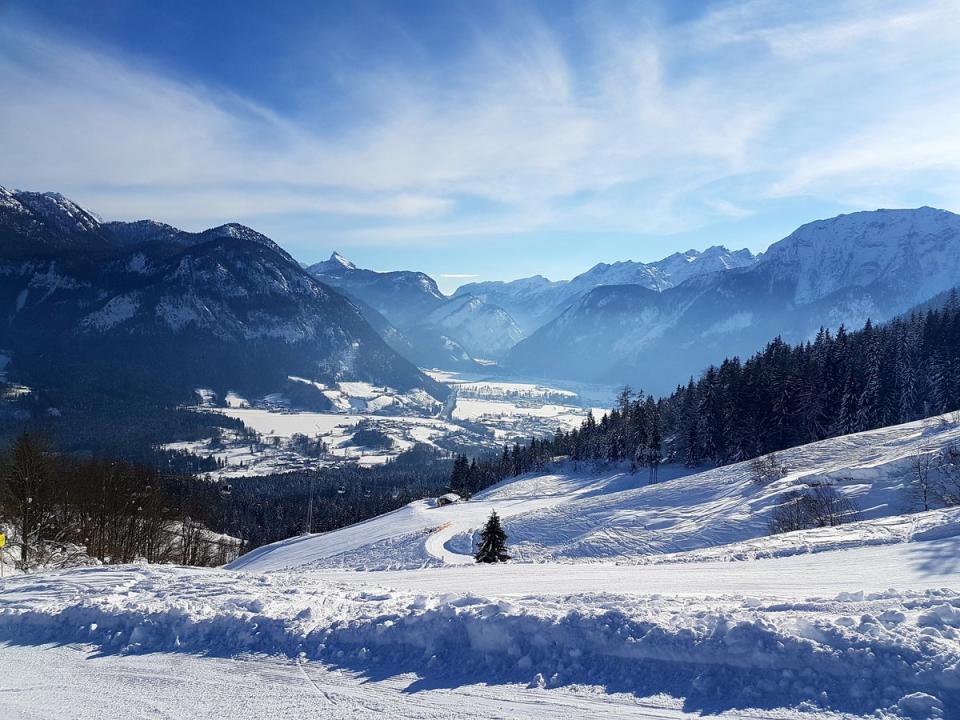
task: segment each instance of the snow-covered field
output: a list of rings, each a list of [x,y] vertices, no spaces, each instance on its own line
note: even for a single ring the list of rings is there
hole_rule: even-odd
[[[165,449],[184,451],[222,461],[223,467],[211,473],[214,478],[261,475],[353,462],[363,465],[382,464],[421,442],[450,452],[466,448],[494,450],[504,443],[553,434],[557,428],[577,428],[589,412],[598,418],[613,404],[614,388],[564,383],[556,386],[526,381],[430,370],[431,375],[455,389],[458,396],[443,415],[439,404],[420,390],[406,393],[361,382],[341,382],[331,386],[290,375],[290,381],[314,385],[332,402],[332,412],[291,411],[283,395],[272,395],[252,401],[228,391],[222,406],[211,389],[195,389],[201,407],[241,420],[248,429],[257,431],[264,443],[253,443],[241,433],[224,432],[215,445],[206,440],[166,444]],[[354,445],[349,441],[358,423],[381,432],[391,439],[390,447],[366,448]],[[325,442],[329,451],[322,456],[304,455],[289,440],[297,434]],[[601,400],[601,407],[591,407],[589,403]]]
[[[438,381],[463,391],[464,397],[477,397],[489,399],[500,397],[518,397],[528,399],[544,399],[555,400],[563,397],[567,403],[584,407],[597,406],[609,408],[613,406],[620,388],[614,385],[590,383],[557,379],[544,380],[517,376],[504,377],[500,376],[427,369],[425,373]]]
[[[747,463],[695,473],[667,467],[655,485],[644,474],[566,466],[550,474],[508,480],[468,502],[437,508],[426,500],[336,532],[296,538],[259,549],[220,570],[136,566],[88,568],[4,580],[0,593],[0,656],[5,666],[26,668],[27,674],[0,674],[0,698],[13,717],[48,717],[69,706],[77,717],[178,717],[616,717],[683,718],[717,714],[739,718],[960,718],[960,508],[917,511],[908,489],[914,456],[960,440],[960,426],[944,418],[839,438],[779,453],[786,477],[758,485]],[[858,504],[859,522],[769,536],[766,527],[773,509],[791,489],[826,480]],[[501,566],[477,566],[469,556],[475,532],[493,507],[502,515],[515,561]]]

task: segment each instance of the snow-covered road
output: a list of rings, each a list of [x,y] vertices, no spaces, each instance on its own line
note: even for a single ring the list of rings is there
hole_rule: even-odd
[[[0,698],[15,698],[15,717],[48,717],[50,707],[76,707],[76,717],[103,718],[101,707],[132,708],[123,717],[207,718],[212,717],[441,717],[681,717],[719,711],[734,717],[850,717],[883,711],[887,717],[960,718],[960,584],[958,535],[933,539],[777,558],[716,563],[681,562],[629,566],[561,564],[451,567],[392,572],[347,572],[325,569],[261,573],[144,566],[90,568],[4,580],[0,592],[0,663],[27,673],[0,681]],[[96,652],[46,647],[48,643],[85,645]]]

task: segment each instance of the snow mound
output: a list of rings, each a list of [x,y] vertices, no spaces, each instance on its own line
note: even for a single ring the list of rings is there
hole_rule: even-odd
[[[331,583],[316,574],[246,574],[223,571],[128,567],[85,569],[40,578],[23,576],[6,582],[0,592],[0,638],[14,644],[78,642],[93,645],[108,653],[179,652],[224,655],[259,653],[320,661],[376,677],[414,673],[427,683],[527,683],[549,687],[587,684],[644,696],[665,692],[684,699],[688,710],[715,711],[737,707],[786,707],[860,713],[888,710],[904,717],[955,717],[960,704],[960,632],[951,624],[960,611],[960,595],[950,590],[902,593],[853,594],[829,600],[766,603],[748,598],[671,598],[602,594],[501,599],[470,594],[374,592]],[[933,627],[930,617],[948,619]]]

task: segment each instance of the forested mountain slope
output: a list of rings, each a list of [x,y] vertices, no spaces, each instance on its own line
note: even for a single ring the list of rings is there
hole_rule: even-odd
[[[352,302],[310,275],[272,241],[252,229],[233,224],[191,234],[155,222],[105,223],[59,195],[0,191],[0,232],[5,241],[0,250],[0,307],[6,308],[6,321],[0,328],[0,347],[5,357],[5,379],[42,392],[54,392],[62,403],[73,397],[138,401],[147,398],[170,405],[195,401],[194,388],[212,388],[222,399],[229,389],[253,397],[286,391],[290,374],[318,381],[363,380],[404,390],[422,388],[442,399],[446,390],[385,344]]]

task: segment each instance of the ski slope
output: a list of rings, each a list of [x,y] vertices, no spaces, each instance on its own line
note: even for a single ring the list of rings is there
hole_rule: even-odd
[[[713,593],[799,600],[809,598],[812,587],[821,595],[876,593],[898,588],[921,590],[949,588],[960,592],[960,514],[952,514],[949,531],[956,534],[944,538],[843,550],[832,550],[732,563],[729,559],[700,561],[696,556],[680,555],[663,562],[645,565],[623,565],[608,563],[572,564],[512,564],[489,571],[474,564],[409,571],[380,571],[376,572],[330,571],[323,576],[334,581],[391,589],[441,593],[455,587],[458,592],[494,593],[498,596],[563,595],[586,590],[593,592],[693,596]]]
[[[697,472],[665,467],[656,485],[643,473],[571,465],[503,482],[468,502],[438,508],[426,500],[339,531],[295,538],[257,549],[222,570],[157,566],[93,567],[6,579],[0,585],[0,662],[29,674],[0,674],[0,692],[7,718],[47,718],[67,707],[80,718],[131,717],[414,718],[475,717],[810,718],[960,719],[960,507],[913,511],[908,487],[914,456],[960,441],[960,427],[946,417],[816,443],[778,454],[789,472],[780,480],[758,485],[747,464]],[[861,507],[860,522],[771,536],[766,533],[771,510],[793,488],[827,480]],[[502,565],[475,565],[470,554],[473,538],[492,508],[502,515],[515,561]]]
[[[436,507],[429,501],[418,501],[396,511],[353,526],[325,534],[295,538],[254,550],[229,566],[235,569],[267,571],[313,567],[372,570],[469,563],[475,536],[493,509],[503,518],[513,556],[518,562],[651,562],[673,554],[702,551],[714,559],[766,556],[907,540],[917,532],[957,522],[955,514],[935,511],[922,517],[909,514],[917,508],[908,489],[916,452],[931,452],[960,440],[960,426],[946,416],[803,445],[777,454],[788,473],[781,479],[761,486],[755,482],[749,462],[693,473],[687,468],[668,466],[661,469],[658,483],[650,484],[648,473],[566,466],[560,472],[510,479],[461,504]],[[813,482],[828,482],[858,505],[863,522],[838,528],[768,537],[770,514],[789,492]]]

